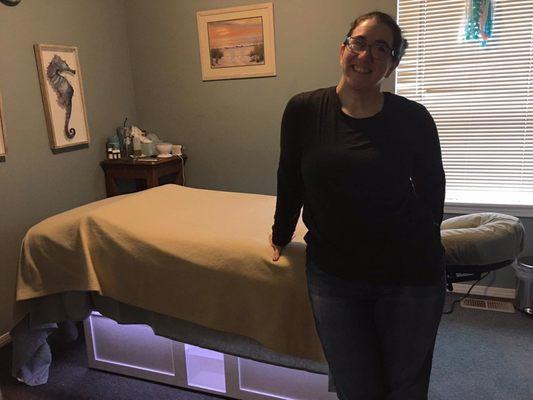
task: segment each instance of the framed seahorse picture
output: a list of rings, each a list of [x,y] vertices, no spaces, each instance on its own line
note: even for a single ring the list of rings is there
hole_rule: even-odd
[[[88,144],[90,140],[84,96],[80,64],[77,47],[43,44],[35,44],[34,47],[44,108],[51,149],[59,149],[67,147]]]
[[[6,134],[5,121],[3,111],[2,97],[0,93],[0,157],[4,157],[7,153]]]

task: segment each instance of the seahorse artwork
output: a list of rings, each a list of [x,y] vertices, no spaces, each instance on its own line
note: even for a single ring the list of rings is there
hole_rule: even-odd
[[[76,135],[76,131],[73,127],[69,129],[69,124],[72,108],[72,98],[74,94],[74,89],[67,79],[60,73],[66,72],[74,74],[77,72],[70,68],[66,62],[56,54],[52,59],[47,68],[47,79],[57,95],[57,99],[58,105],[66,111],[64,130],[65,135],[68,139],[72,139]]]

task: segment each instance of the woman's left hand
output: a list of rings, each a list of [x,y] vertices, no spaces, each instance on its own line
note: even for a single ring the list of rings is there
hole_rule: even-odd
[[[283,248],[282,246],[278,246],[273,243],[272,240],[272,234],[270,234],[269,237],[269,242],[274,252],[274,254],[272,260],[274,261],[278,261],[281,255]]]

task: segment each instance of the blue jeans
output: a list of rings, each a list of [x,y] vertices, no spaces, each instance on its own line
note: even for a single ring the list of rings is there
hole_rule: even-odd
[[[317,329],[336,389],[339,400],[418,400],[427,399],[434,346],[445,298],[445,279],[433,286],[408,286],[380,285],[350,282],[331,275],[319,269],[311,260],[307,261],[307,276],[309,295]]]

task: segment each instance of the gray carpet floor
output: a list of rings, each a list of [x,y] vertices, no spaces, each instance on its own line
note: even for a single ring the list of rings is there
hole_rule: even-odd
[[[489,400],[533,400],[533,317],[517,312],[513,314],[493,311],[468,309],[456,305],[454,314],[443,315],[437,339],[430,388],[430,400],[437,400]]]
[[[453,314],[443,316],[437,340],[429,399],[436,400],[533,400],[533,318],[517,312],[513,314],[492,311],[465,309],[457,305]],[[10,376],[11,345],[0,348],[0,386],[4,400],[117,400],[123,399],[202,400],[222,398],[136,379],[88,369],[84,340],[65,345],[59,337],[50,337],[54,358],[48,384],[36,387],[27,387]],[[454,296],[448,295],[448,304]]]

